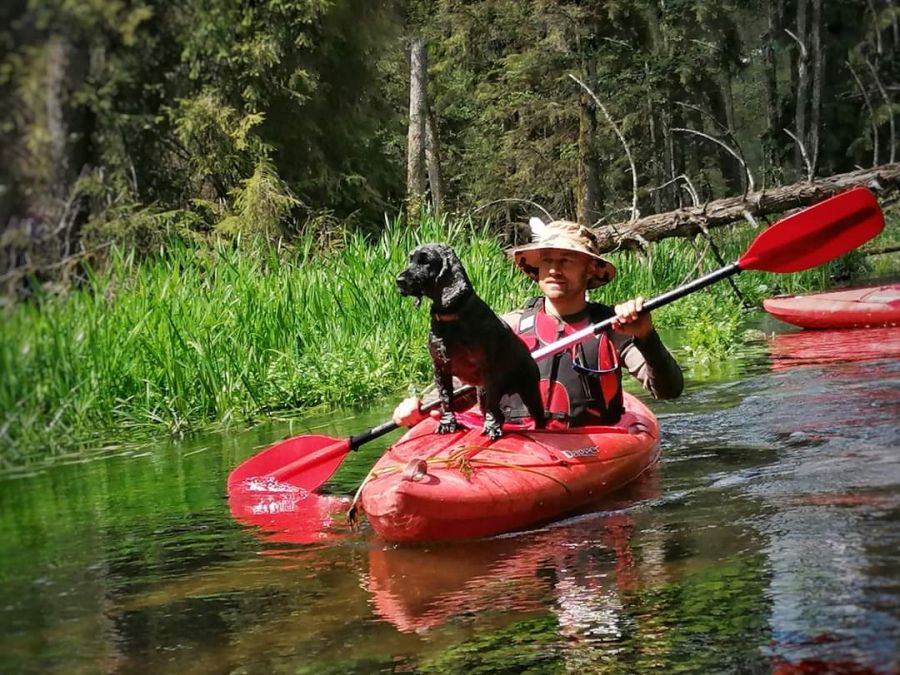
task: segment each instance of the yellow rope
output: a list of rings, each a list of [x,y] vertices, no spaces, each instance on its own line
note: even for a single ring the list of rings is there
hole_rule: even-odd
[[[469,482],[477,466],[504,468],[532,473],[552,481],[559,485],[570,494],[572,492],[565,482],[533,467],[540,466],[570,466],[567,461],[556,456],[554,447],[538,442],[553,459],[552,463],[546,464],[526,465],[479,459],[474,457],[482,451],[489,449],[494,452],[514,455],[518,453],[515,449],[497,448],[472,444],[459,446],[451,450],[445,457],[435,456],[424,460],[427,465],[436,465],[443,464],[450,468],[456,468]],[[401,471],[404,467],[399,464],[385,466],[376,471],[374,466],[370,471],[358,489],[351,506],[351,512],[355,513],[356,505],[364,486],[371,480]],[[596,458],[592,463],[604,463],[614,461],[618,458]]]
[[[452,469],[457,469],[469,482],[476,468],[481,467],[491,467],[512,469],[535,474],[557,483],[567,492],[571,494],[571,489],[562,481],[544,471],[540,471],[532,466],[476,458],[475,455],[486,449],[484,446],[469,445],[456,448],[445,457],[437,456],[424,460],[427,465],[438,465],[442,464]],[[371,480],[395,473],[403,469],[401,463],[382,467],[376,471],[374,467],[369,473],[359,488],[353,502],[353,506],[358,499],[364,485]],[[556,460],[555,465],[561,465],[565,462]],[[509,455],[516,452],[505,450]],[[494,448],[495,451],[503,450]]]

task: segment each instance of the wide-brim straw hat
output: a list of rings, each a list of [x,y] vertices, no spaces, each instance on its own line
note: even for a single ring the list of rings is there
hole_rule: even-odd
[[[548,249],[556,249],[577,252],[587,255],[594,261],[593,272],[588,281],[587,289],[597,288],[611,281],[615,276],[616,270],[613,264],[600,256],[596,235],[586,227],[570,221],[559,220],[544,224],[539,218],[531,218],[529,224],[532,232],[533,242],[513,249],[509,252],[518,267],[534,281],[538,280],[540,253]]]

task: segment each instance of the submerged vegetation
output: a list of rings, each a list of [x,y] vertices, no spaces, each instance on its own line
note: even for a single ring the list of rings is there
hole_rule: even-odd
[[[211,247],[172,242],[159,254],[139,261],[133,253],[114,248],[103,268],[88,272],[84,285],[65,294],[46,293],[8,308],[0,335],[0,459],[6,466],[25,464],[118,439],[165,432],[180,434],[215,424],[248,423],[325,404],[363,404],[429,381],[430,367],[425,341],[429,315],[398,294],[393,281],[412,247],[426,241],[448,241],[456,247],[480,294],[499,312],[519,305],[536,290],[510,263],[496,237],[469,222],[426,217],[416,230],[389,222],[377,239],[347,233],[321,250],[321,241],[308,236],[287,247],[248,241],[221,241]],[[728,283],[721,283],[655,312],[657,326],[678,330],[685,342],[685,366],[723,357],[741,336],[741,302]],[[597,300],[611,303],[637,295],[654,296],[718,266],[702,249],[685,240],[668,240],[653,247],[650,255],[621,253],[610,255],[620,271],[612,285],[594,292]],[[776,292],[816,289],[829,283],[828,267],[793,275],[745,274],[735,280],[747,307]],[[745,227],[717,233],[717,245],[725,259],[734,260],[756,233]]]

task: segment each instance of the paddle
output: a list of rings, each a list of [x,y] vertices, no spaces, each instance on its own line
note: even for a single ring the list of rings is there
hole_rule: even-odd
[[[850,251],[877,235],[884,226],[882,213],[872,193],[862,186],[835,196],[776,222],[756,237],[738,261],[644,303],[643,311],[649,312],[721,280],[746,270],[788,273],[815,267]],[[229,492],[251,478],[259,478],[261,486],[274,482],[285,482],[309,491],[316,489],[334,473],[346,455],[364,444],[398,428],[393,422],[385,422],[358,435],[343,440],[321,435],[299,436],[282,441],[248,459],[233,470],[228,479]],[[576,332],[533,353],[535,360],[544,359],[608,328],[616,321],[614,317]],[[440,406],[438,401],[422,409],[427,412]],[[470,391],[472,386],[457,390],[457,394]]]

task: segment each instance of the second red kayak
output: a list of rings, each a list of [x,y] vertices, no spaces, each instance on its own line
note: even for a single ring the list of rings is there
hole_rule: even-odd
[[[652,412],[637,398],[625,393],[625,414],[615,426],[575,428],[561,431],[507,430],[502,438],[491,443],[481,432],[480,417],[468,414],[458,416],[469,428],[452,434],[438,435],[433,432],[438,421],[430,417],[413,428],[382,455],[360,490],[360,506],[375,531],[385,540],[400,542],[447,540],[488,536],[534,526],[571,512],[633,481],[659,458],[658,424]]]
[[[766,311],[782,321],[805,328],[850,328],[900,325],[900,284],[886,285],[806,295],[788,296],[779,296],[764,300],[763,305]]]

